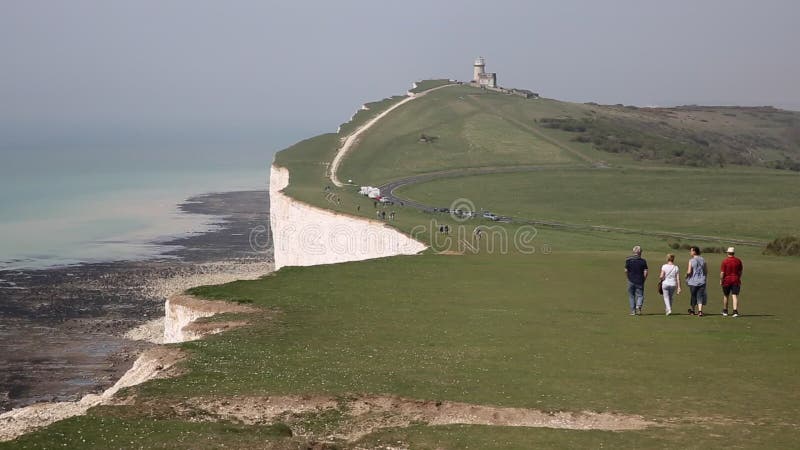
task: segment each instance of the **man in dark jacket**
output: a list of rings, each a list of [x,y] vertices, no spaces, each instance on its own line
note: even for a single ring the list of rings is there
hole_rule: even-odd
[[[630,315],[641,315],[644,299],[644,284],[648,275],[648,268],[646,260],[641,257],[642,249],[638,245],[632,248],[633,254],[626,259],[625,264],[625,271],[627,275],[628,283],[628,291],[630,311]]]

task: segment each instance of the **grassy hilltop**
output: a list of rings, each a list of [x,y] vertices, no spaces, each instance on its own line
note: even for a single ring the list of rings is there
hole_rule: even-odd
[[[798,115],[767,108],[684,108],[649,110],[521,98],[452,85],[401,106],[369,130],[342,163],[339,179],[374,185],[424,173],[450,171],[451,176],[403,187],[398,196],[446,208],[458,198],[499,214],[534,220],[558,221],[562,226],[497,223],[478,218],[466,220],[394,205],[399,218],[391,225],[428,243],[433,248],[421,255],[303,268],[289,267],[262,279],[194,289],[195,295],[248,303],[264,308],[246,327],[180,346],[191,354],[183,375],[130,388],[127,405],[94,408],[87,417],[65,420],[0,448],[141,448],[425,448],[794,448],[800,435],[797,327],[800,311],[795,288],[800,258],[762,255],[763,244],[775,237],[800,234],[799,174],[791,170],[800,153],[797,137]],[[676,252],[678,265],[685,268],[688,243],[716,249],[744,239],[751,245],[736,245],[745,267],[740,318],[722,318],[717,269],[724,255],[709,252],[709,317],[687,316],[688,291],[676,297],[675,315],[667,317],[652,280],[646,286],[645,316],[629,317],[622,264],[634,244],[641,244],[656,275],[666,252]],[[578,414],[585,411],[641,418],[652,423],[648,428],[624,431],[562,429],[489,425],[438,425],[409,411],[361,410],[353,406],[359,398],[406,398],[432,409],[452,403]],[[292,171],[287,194],[310,204],[374,219],[373,202],[357,195],[356,185],[332,189],[343,199],[339,206],[327,201],[322,188],[331,184],[325,170],[345,135],[400,99],[389,98],[356,115],[341,131],[304,140],[277,155],[276,163]],[[268,397],[293,398],[299,404],[333,397],[333,407],[309,409],[263,421],[220,412],[243,407]],[[508,173],[470,174],[469,168],[518,168]],[[480,225],[488,235],[477,243],[471,234]],[[443,223],[452,227],[450,237],[435,232]],[[705,234],[705,240],[679,237]],[[442,85],[430,82],[419,89]]]

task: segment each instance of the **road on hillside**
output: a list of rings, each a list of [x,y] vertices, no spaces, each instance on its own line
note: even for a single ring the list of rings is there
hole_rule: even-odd
[[[587,166],[526,166],[473,168],[420,174],[392,181],[379,186],[382,196],[395,203],[406,207],[411,207],[427,213],[432,213],[441,208],[450,208],[450,205],[429,205],[399,196],[395,192],[398,188],[439,179],[488,174],[540,171],[547,169],[585,167]],[[763,247],[768,243],[762,241],[735,239],[717,236],[698,235],[672,232],[637,230],[619,227],[578,224],[547,220],[511,217],[504,217],[504,222],[573,230],[611,232],[669,238],[704,241],[715,241],[741,245]],[[486,220],[478,216],[477,220]]]

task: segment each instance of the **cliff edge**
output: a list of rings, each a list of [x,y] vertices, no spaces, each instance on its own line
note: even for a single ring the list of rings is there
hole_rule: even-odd
[[[425,245],[387,226],[381,222],[341,214],[312,206],[291,198],[281,191],[288,186],[290,174],[288,169],[272,164],[270,174],[270,222],[272,234],[275,271],[285,266],[307,266],[345,262],[400,255],[410,255],[418,253],[426,249]]]

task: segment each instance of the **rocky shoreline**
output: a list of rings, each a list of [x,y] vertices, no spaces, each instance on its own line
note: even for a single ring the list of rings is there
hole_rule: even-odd
[[[191,198],[179,207],[186,213],[211,215],[219,218],[217,226],[209,232],[158,243],[175,247],[158,259],[87,264],[42,270],[0,271],[0,381],[0,412],[40,402],[75,401],[87,394],[100,392],[114,384],[132,365],[138,354],[153,345],[159,334],[158,323],[163,319],[165,298],[194,285],[222,283],[240,278],[255,278],[269,272],[272,266],[272,254],[251,244],[251,233],[261,234],[260,241],[265,241],[264,233],[269,233],[267,191],[242,191],[208,194]]]

